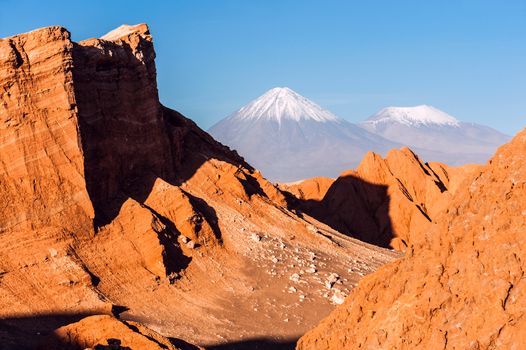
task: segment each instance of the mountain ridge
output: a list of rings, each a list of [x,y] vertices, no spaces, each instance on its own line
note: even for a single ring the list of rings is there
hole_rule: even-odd
[[[340,119],[335,115],[309,100],[287,87],[277,87],[269,90],[259,97],[238,110],[229,117],[234,120],[259,119],[274,120],[280,123],[284,119],[299,121],[303,119],[317,121],[317,122],[336,121]]]
[[[357,166],[366,152],[370,150],[383,154],[392,148],[401,147],[397,143],[387,140],[345,120],[340,118],[304,97],[287,88],[274,88],[252,101],[231,115],[221,120],[209,129],[210,134],[216,139],[237,151],[251,164],[262,171],[272,181],[289,182],[319,176],[336,177],[342,170]]]
[[[368,118],[363,123],[370,123],[374,125],[384,122],[398,122],[407,125],[446,125],[459,127],[460,121],[452,116],[432,106],[426,105],[419,105],[412,107],[388,107],[384,108],[375,114]]]

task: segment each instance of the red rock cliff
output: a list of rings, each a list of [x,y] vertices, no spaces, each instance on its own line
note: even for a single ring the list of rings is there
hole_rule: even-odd
[[[291,200],[292,206],[299,209],[342,232],[370,243],[399,250],[405,250],[421,232],[429,226],[441,210],[448,204],[459,185],[466,178],[475,175],[476,166],[451,167],[438,163],[425,163],[408,148],[390,150],[385,159],[371,151],[366,155],[356,170],[345,171],[334,181],[313,179],[282,188],[296,196],[297,200]]]
[[[392,253],[348,239],[312,220],[308,222],[288,211],[283,194],[235,153],[217,142],[182,115],[161,105],[158,101],[152,40],[146,25],[122,27],[101,38],[74,43],[65,28],[51,27],[0,40],[0,209],[0,342],[9,349],[32,348],[40,338],[58,328],[58,333],[90,337],[98,329],[83,329],[90,321],[64,328],[60,327],[92,314],[120,314],[120,318],[138,320],[161,334],[203,344],[213,344],[266,336],[291,338],[303,332],[333,307],[328,298],[314,288],[303,296],[308,302],[298,302],[298,293],[288,293],[290,275],[313,263],[305,259],[315,256],[320,262],[319,273],[337,273],[341,278],[337,290],[342,293],[353,285],[359,277],[394,257]],[[301,321],[276,324],[275,318],[288,319],[281,312],[301,314]],[[94,345],[90,342],[71,344],[62,340],[64,347]],[[276,309],[281,304],[290,305],[296,311]],[[312,275],[303,277],[319,284]],[[355,260],[345,261],[351,251]],[[343,262],[328,266],[329,261]]]
[[[508,144],[500,148],[478,176],[460,188],[449,205],[436,219],[427,232],[416,239],[404,258],[386,266],[363,280],[343,304],[318,326],[300,339],[297,349],[497,349],[518,349],[526,347],[526,283],[524,277],[526,269],[526,238],[524,234],[526,227],[526,130],[520,133]]]

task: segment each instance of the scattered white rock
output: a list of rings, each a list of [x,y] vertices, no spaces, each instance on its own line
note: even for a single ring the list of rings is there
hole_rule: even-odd
[[[305,295],[299,295],[299,298],[300,302],[304,301],[306,297]]]
[[[340,305],[345,301],[345,294],[339,290],[336,289],[333,294],[330,300],[335,304]]]
[[[331,273],[328,277],[325,283],[326,288],[331,289],[335,283],[339,280],[339,278],[338,274],[334,273]]]
[[[297,290],[294,286],[290,286],[288,289],[288,292],[291,293],[295,293]]]
[[[181,234],[181,238],[180,238],[183,243],[186,244],[189,240],[186,236],[182,235]]]
[[[261,240],[261,236],[257,235],[259,234],[253,233],[251,235],[251,239],[256,242],[262,241]]]
[[[311,267],[305,270],[307,271],[305,272],[309,273],[313,273],[317,272],[316,268]]]
[[[307,225],[308,232],[309,231],[315,233],[319,232],[318,231],[318,229],[313,225]]]
[[[300,276],[296,273],[295,273],[291,275],[289,279],[294,282],[299,282],[300,280]]]
[[[57,250],[53,248],[49,248],[49,250],[51,257],[56,257],[58,254]]]
[[[274,256],[272,256],[271,260],[273,263],[277,263],[279,260]]]
[[[189,240],[186,244],[186,246],[190,249],[194,249],[195,247],[195,242],[191,240]]]

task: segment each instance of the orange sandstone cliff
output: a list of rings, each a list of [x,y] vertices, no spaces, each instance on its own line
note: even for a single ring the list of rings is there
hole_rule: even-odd
[[[526,129],[507,144],[502,146],[476,177],[460,186],[449,204],[436,218],[423,235],[414,238],[404,257],[384,267],[362,280],[345,302],[315,328],[300,339],[297,349],[499,349],[521,349],[526,347],[526,284],[524,276],[526,269],[526,200]]]
[[[0,40],[0,286],[0,343],[7,349],[28,349],[56,334],[62,347],[111,346],[103,337],[115,337],[125,321],[152,329],[121,335],[122,346],[128,336],[140,342],[148,332],[204,345],[231,344],[292,342],[330,312],[363,276],[394,258],[397,254],[351,239],[311,218],[299,217],[286,208],[286,197],[240,157],[199,129],[192,121],[159,103],[152,38],[146,25],[123,26],[98,39],[73,43],[66,28],[50,27]],[[115,315],[118,319],[81,319],[96,314]],[[108,323],[110,334],[90,328]],[[74,345],[68,339],[79,339]]]
[[[439,163],[425,163],[408,148],[392,149],[385,158],[371,152],[366,155],[356,170],[349,170],[343,173],[333,182],[310,179],[297,184],[281,187],[296,197],[288,199],[292,207],[301,210],[341,232],[373,244],[403,250],[424,230],[431,224],[438,214],[449,202],[464,179],[475,175],[478,165],[470,165],[459,167],[452,167]]]

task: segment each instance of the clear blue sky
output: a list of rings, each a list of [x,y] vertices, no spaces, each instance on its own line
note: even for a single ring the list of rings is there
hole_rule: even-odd
[[[526,126],[526,0],[425,0],[403,1],[271,0],[99,1],[44,1],[0,0],[0,38],[48,25],[63,25],[72,32],[74,41],[99,36],[123,23],[131,24],[146,22],[150,25],[156,46],[159,89],[162,103],[179,110],[206,128],[274,86],[288,86],[349,121],[360,121],[385,106],[433,105],[463,120],[487,124],[512,135]]]

